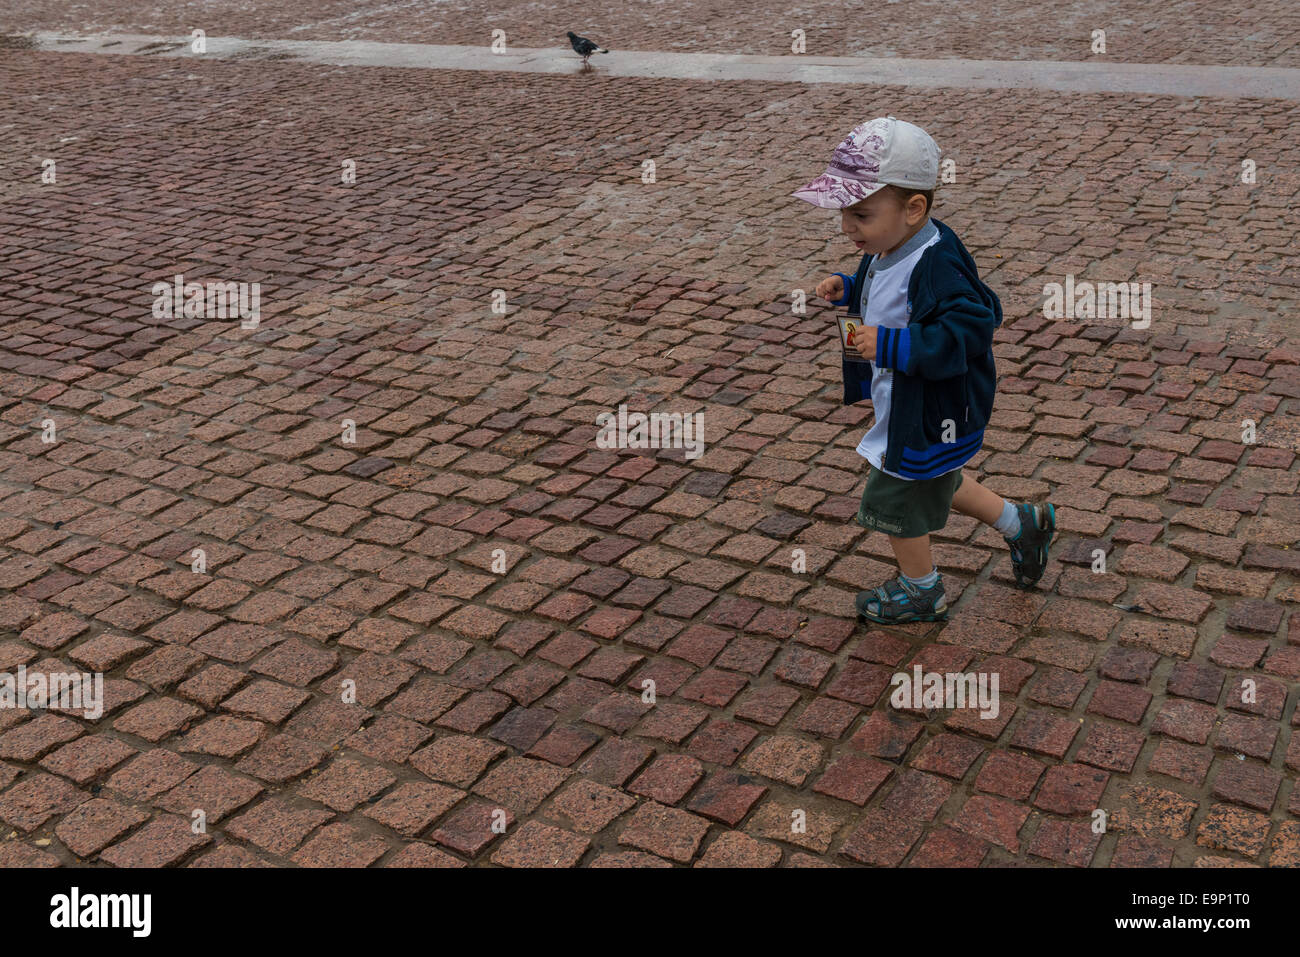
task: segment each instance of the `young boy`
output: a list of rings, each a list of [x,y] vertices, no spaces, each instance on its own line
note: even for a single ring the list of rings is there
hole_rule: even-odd
[[[1043,575],[1055,529],[1054,505],[1010,504],[962,473],[962,465],[979,451],[992,410],[997,378],[992,350],[993,333],[1003,319],[999,299],[978,277],[974,261],[952,230],[929,215],[938,176],[939,148],[923,129],[890,116],[858,125],[838,147],[826,172],[793,195],[821,208],[842,210],[842,230],[864,254],[855,276],[837,273],[818,284],[815,293],[859,318],[843,363],[846,405],[870,398],[876,419],[856,450],[871,464],[856,521],[888,535],[902,575],[856,597],[859,619],[888,624],[945,619],[947,608],[942,579],[932,562],[929,533],[944,528],[951,508],[996,527],[1008,542],[1017,585],[1031,588]]]

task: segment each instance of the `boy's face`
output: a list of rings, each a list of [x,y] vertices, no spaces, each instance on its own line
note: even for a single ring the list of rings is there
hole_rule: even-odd
[[[877,255],[889,253],[904,243],[924,221],[926,203],[924,197],[914,194],[908,197],[906,203],[890,189],[880,189],[869,197],[842,211],[842,232],[852,240],[860,251]]]

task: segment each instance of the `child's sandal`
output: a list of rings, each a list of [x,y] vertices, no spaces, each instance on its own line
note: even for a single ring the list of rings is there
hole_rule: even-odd
[[[882,624],[901,624],[917,621],[933,621],[946,620],[948,609],[941,579],[928,589],[919,589],[909,585],[899,577],[887,582],[882,586],[867,591],[859,592],[855,600],[859,622],[871,621]]]

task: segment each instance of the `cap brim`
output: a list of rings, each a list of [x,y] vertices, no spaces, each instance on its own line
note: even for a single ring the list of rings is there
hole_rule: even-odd
[[[815,206],[826,209],[843,209],[852,206],[877,192],[885,184],[868,185],[859,181],[845,179],[828,174],[824,174],[802,188],[790,194]]]

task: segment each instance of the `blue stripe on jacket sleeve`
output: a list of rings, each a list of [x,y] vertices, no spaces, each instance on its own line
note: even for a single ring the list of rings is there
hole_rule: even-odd
[[[853,278],[841,273],[833,273],[833,275],[838,276],[843,280],[844,294],[843,298],[837,301],[833,301],[831,305],[838,306],[847,306],[852,302],[853,290]]]
[[[881,368],[905,370],[911,354],[910,341],[910,332],[909,328],[897,329],[877,326],[876,365]]]

